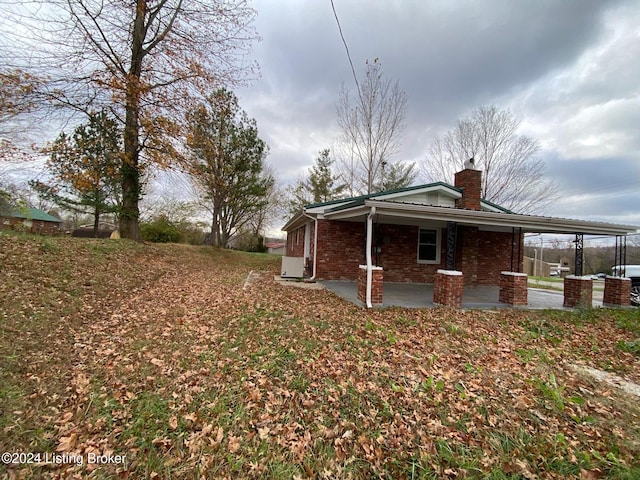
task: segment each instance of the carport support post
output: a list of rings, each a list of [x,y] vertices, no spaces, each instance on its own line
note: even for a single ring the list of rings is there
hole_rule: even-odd
[[[577,232],[575,242],[575,268],[574,275],[577,277],[581,277],[583,274],[583,261],[584,257],[583,252],[584,239],[584,235]]]
[[[357,299],[369,308],[376,306],[382,306],[383,302],[383,268],[381,267],[372,266],[370,270],[366,265],[360,265],[357,280]],[[369,298],[367,298],[367,285],[369,274],[371,283],[370,285]],[[368,300],[370,302],[370,306],[366,304]]]
[[[446,259],[445,266],[446,270],[455,270],[455,252],[457,240],[457,222],[447,222],[447,228]]]

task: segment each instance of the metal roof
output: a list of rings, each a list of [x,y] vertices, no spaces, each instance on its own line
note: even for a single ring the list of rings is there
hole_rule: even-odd
[[[482,211],[399,202],[375,200],[366,200],[362,205],[347,209],[328,212],[323,215],[325,219],[345,220],[357,218],[368,213],[372,207],[376,207],[376,213],[381,216],[385,216],[390,219],[399,218],[418,220],[453,222],[463,225],[482,227],[498,230],[503,230],[513,228],[522,228],[523,232],[573,234],[578,233],[590,235],[625,235],[636,232],[640,227],[627,225],[571,219],[499,212]]]
[[[33,208],[14,208],[0,212],[0,216],[4,216],[16,218],[22,218],[30,220],[53,222],[57,223],[61,223],[63,221],[39,209]]]
[[[283,226],[281,230],[288,231],[297,228],[313,218],[322,218],[340,220],[355,220],[369,213],[371,207],[376,207],[378,215],[384,217],[383,221],[389,222],[398,221],[428,221],[455,222],[459,224],[505,231],[512,228],[522,228],[523,232],[573,234],[578,233],[590,235],[625,235],[637,232],[640,228],[636,226],[553,217],[518,214],[486,200],[482,199],[481,204],[484,209],[479,211],[442,206],[433,206],[420,203],[401,202],[404,193],[410,194],[422,191],[443,190],[450,196],[457,198],[461,196],[461,189],[443,182],[437,182],[405,188],[386,191],[354,197],[307,205]]]

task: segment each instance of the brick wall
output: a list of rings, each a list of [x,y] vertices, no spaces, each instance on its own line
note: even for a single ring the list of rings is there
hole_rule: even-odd
[[[462,304],[462,299],[464,284],[464,277],[460,272],[454,271],[453,272],[441,270],[435,274],[433,301],[436,304],[458,308],[460,308]]]
[[[295,257],[304,257],[304,247],[305,225],[294,230],[287,233],[286,251],[285,255]]]
[[[381,249],[381,253],[373,255],[378,265],[384,267],[386,280],[392,282],[433,283],[436,271],[444,267],[446,251],[446,230],[441,231],[440,263],[432,264],[418,263],[418,238],[419,226],[380,224],[377,233],[377,244]]]
[[[482,173],[480,170],[466,169],[455,174],[454,181],[454,185],[463,190],[462,197],[461,199],[456,200],[456,208],[461,208],[475,210],[480,210]]]
[[[512,234],[505,232],[493,232],[481,231],[476,227],[458,227],[458,239],[456,253],[456,269],[463,272],[466,285],[487,285],[496,286],[500,285],[500,272],[505,271],[511,271]],[[524,248],[520,248],[520,254],[518,258],[517,236],[515,240],[514,253],[515,258],[513,269],[518,271],[518,265],[522,266],[524,252]]]
[[[478,263],[481,253],[479,245],[479,237],[480,233],[477,227],[469,227],[459,226],[457,236],[456,263],[455,261],[456,270],[463,272],[465,279],[465,283],[469,285],[476,285],[478,282]]]
[[[366,223],[360,222],[318,220],[318,247],[316,273],[317,279],[346,280],[356,280],[360,265],[366,263],[365,256],[365,250],[366,238],[365,233]]]
[[[526,274],[510,272],[502,272],[500,276],[500,281],[499,302],[500,302],[512,305],[527,305],[528,301],[528,285],[527,280],[528,278]]]
[[[391,282],[434,283],[436,271],[444,268],[446,255],[446,229],[441,230],[440,260],[439,264],[426,264],[417,262],[418,240],[418,226],[382,224],[377,226],[373,245],[380,247],[381,252],[372,254],[374,264],[383,267],[385,280]],[[497,287],[500,283],[500,271],[511,271],[511,233],[493,232],[484,232],[472,227],[458,227],[458,246],[456,254],[456,269],[463,272],[466,284],[493,285]],[[318,220],[319,235],[318,244],[317,279],[353,280],[357,278],[358,266],[365,263],[365,248],[366,238],[364,222],[355,222]],[[523,252],[523,248],[519,259],[521,265]],[[303,228],[300,239],[305,238]],[[310,242],[313,250],[313,234]],[[300,257],[304,246],[300,246]]]
[[[500,273],[503,271],[511,271],[512,234],[504,232],[488,232],[478,231],[477,272],[477,285],[500,285]],[[522,247],[518,257],[517,235],[513,249],[514,259],[513,271],[522,271],[522,267],[524,254],[524,239],[521,238]],[[462,270],[466,277],[466,272]]]
[[[592,293],[593,281],[587,277],[569,276],[564,278],[564,307],[592,307]]]
[[[603,304],[607,306],[630,306],[630,297],[632,284],[631,279],[626,278],[606,276],[605,280],[604,295],[603,300]]]
[[[0,217],[0,229],[27,231],[37,234],[56,234],[60,232],[60,224],[56,222],[52,222],[40,220],[28,220],[23,218],[9,217]]]

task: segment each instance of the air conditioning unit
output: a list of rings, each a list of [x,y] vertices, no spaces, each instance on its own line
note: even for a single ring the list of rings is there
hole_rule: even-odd
[[[286,278],[302,278],[304,275],[304,257],[294,257],[282,256],[281,273],[281,277]]]

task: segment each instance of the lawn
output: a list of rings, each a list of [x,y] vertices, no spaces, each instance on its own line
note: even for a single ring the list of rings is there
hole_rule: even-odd
[[[0,452],[24,452],[33,463],[0,464],[0,475],[12,478],[490,478],[640,478],[640,404],[637,397],[590,377],[575,366],[590,366],[640,384],[640,309],[560,311],[417,309],[360,309],[329,293],[279,285],[272,280],[280,262],[277,257],[179,245],[144,245],[123,241],[38,237],[0,233]],[[249,271],[262,272],[245,283]]]

